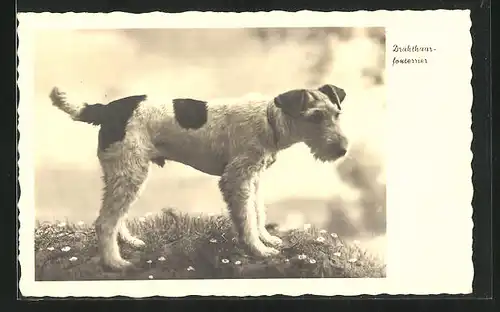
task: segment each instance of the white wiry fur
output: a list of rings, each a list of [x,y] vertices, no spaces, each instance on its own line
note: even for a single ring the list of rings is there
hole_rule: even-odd
[[[100,125],[98,157],[102,168],[104,187],[102,205],[96,223],[96,229],[101,257],[104,264],[114,269],[124,269],[132,264],[121,257],[117,241],[118,235],[125,241],[137,247],[143,246],[144,242],[130,234],[126,226],[126,215],[129,208],[137,198],[148,175],[151,162],[163,166],[165,160],[179,162],[211,175],[220,176],[219,187],[241,242],[255,255],[266,257],[277,254],[282,239],[271,234],[265,229],[266,222],[265,207],[259,191],[259,178],[261,173],[275,161],[277,152],[299,142],[304,142],[309,146],[314,157],[323,161],[333,161],[343,156],[347,150],[347,140],[338,125],[341,103],[345,96],[344,90],[332,85],[325,85],[317,89],[301,89],[291,90],[266,101],[252,102],[245,100],[230,102],[206,102],[190,99],[166,99],[160,102],[151,101],[142,96],[121,99],[105,105],[99,104],[94,105],[67,103],[63,92],[54,87],[50,95],[53,105],[67,113],[75,120]]]
[[[83,108],[87,105],[85,104],[81,104],[73,103],[69,104],[66,100],[66,95],[65,93],[60,91],[57,87],[53,88],[53,89],[50,94],[50,98],[53,104],[54,105],[66,113],[70,115],[70,117],[74,120],[78,120],[78,117]]]

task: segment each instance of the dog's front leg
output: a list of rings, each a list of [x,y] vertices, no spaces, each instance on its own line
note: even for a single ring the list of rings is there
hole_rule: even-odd
[[[259,190],[259,180],[258,176],[254,181],[255,199],[255,207],[256,211],[259,234],[262,241],[269,244],[276,246],[280,246],[282,244],[282,240],[279,237],[271,235],[266,228],[266,209],[261,192]]]
[[[259,256],[267,257],[278,254],[279,251],[271,247],[266,246],[261,240],[259,231],[256,211],[255,206],[255,187],[254,180],[257,174],[262,168],[256,163],[257,157],[239,157],[226,166],[225,170],[220,180],[219,185],[223,197],[228,207],[235,228],[239,235],[240,242],[247,246],[251,252]]]

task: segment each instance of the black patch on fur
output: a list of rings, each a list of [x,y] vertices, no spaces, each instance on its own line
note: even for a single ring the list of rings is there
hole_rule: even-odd
[[[85,106],[81,111],[77,118],[80,121],[92,124],[93,125],[101,125],[106,119],[106,105],[100,104],[95,104],[91,105],[85,104]]]
[[[198,129],[202,127],[207,121],[207,102],[202,101],[188,98],[182,99],[173,99],[174,114],[176,119],[180,126],[186,129]]]
[[[114,143],[122,140],[125,136],[125,129],[131,116],[139,104],[148,97],[145,95],[138,95],[123,98],[113,101],[106,105],[99,104],[89,105],[83,109],[88,111],[86,116],[90,116],[86,120],[93,120],[92,123],[101,125],[98,138],[98,146],[99,150],[104,150]]]

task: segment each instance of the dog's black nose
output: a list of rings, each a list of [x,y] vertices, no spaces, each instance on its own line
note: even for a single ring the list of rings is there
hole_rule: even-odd
[[[340,158],[346,155],[347,151],[347,148],[341,145],[342,146],[339,146],[337,145],[333,152],[335,158]]]
[[[338,150],[338,156],[341,157],[345,156],[347,152],[347,149],[343,148],[342,148]]]

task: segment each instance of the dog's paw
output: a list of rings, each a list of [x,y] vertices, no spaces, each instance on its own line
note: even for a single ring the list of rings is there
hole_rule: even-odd
[[[283,243],[282,239],[276,236],[270,234],[266,228],[262,228],[264,229],[260,229],[259,234],[260,239],[265,243],[273,246],[278,247],[282,245]]]
[[[145,246],[146,245],[145,242],[138,238],[134,236],[129,235],[125,235],[127,236],[121,235],[120,237],[124,243],[125,243],[135,248],[141,248]]]
[[[128,242],[132,247],[137,248],[142,248],[146,245],[145,242],[140,239],[133,237]]]
[[[277,247],[281,246],[283,243],[282,239],[278,237],[267,233],[267,235],[261,235],[261,238],[263,242]]]

